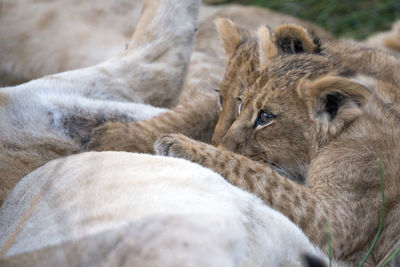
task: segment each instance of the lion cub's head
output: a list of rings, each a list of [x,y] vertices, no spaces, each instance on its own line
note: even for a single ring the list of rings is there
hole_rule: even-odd
[[[243,96],[237,102],[234,122],[220,140],[219,146],[226,149],[246,155],[256,160],[264,162],[274,167],[290,178],[300,181],[305,177],[310,162],[316,155],[320,149],[340,135],[350,123],[358,118],[362,113],[362,106],[369,93],[369,89],[357,82],[352,72],[330,57],[321,53],[319,41],[300,26],[290,24],[280,26],[273,32],[264,26],[257,31],[257,61],[259,73],[253,71],[250,75],[257,75],[257,80],[245,90],[242,90]],[[230,86],[223,83],[221,89],[221,94],[237,94],[236,89],[247,84],[240,85],[237,81]],[[231,61],[227,68],[226,74],[236,71],[231,57]]]

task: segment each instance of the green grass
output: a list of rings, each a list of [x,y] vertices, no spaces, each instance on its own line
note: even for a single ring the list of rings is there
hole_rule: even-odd
[[[329,267],[332,267],[333,256],[332,249],[332,238],[330,222],[328,220],[328,241],[329,249],[328,253],[329,259]]]
[[[346,0],[303,0],[299,1],[289,0],[237,0],[225,2],[234,2],[247,5],[255,5],[265,7],[303,19],[313,22],[331,32],[336,36],[342,38],[347,38],[363,39],[374,33],[390,29],[392,23],[396,20],[400,19],[400,0],[354,0],[350,1]]]
[[[400,248],[399,246],[383,264],[382,267],[384,267],[394,259],[400,252]]]

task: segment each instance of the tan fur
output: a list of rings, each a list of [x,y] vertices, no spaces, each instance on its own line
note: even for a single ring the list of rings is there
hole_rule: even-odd
[[[223,105],[213,138],[213,144],[218,145],[224,135],[235,119],[237,114],[238,104],[237,98],[240,98],[244,91],[236,89],[236,85],[232,81],[236,72],[249,74],[241,76],[241,80],[250,85],[254,82],[255,77],[259,75],[251,66],[255,64],[261,68],[267,66],[270,60],[278,54],[279,47],[275,46],[276,41],[275,38],[268,28],[263,26],[258,29],[258,46],[260,51],[251,57],[246,53],[239,52],[245,47],[250,52],[250,42],[244,42],[242,47],[237,48],[238,54],[242,53],[242,57],[235,56],[230,58],[229,62],[234,62],[227,65],[227,71],[222,82],[219,90],[221,96],[224,100]],[[385,98],[389,95],[395,101],[400,101],[397,92],[397,88],[392,85],[400,83],[400,76],[395,74],[400,66],[399,61],[392,56],[375,49],[371,49],[352,43],[344,41],[331,41],[324,39],[321,45],[322,54],[333,56],[345,66],[350,69],[366,75],[372,74],[380,78],[378,83],[383,84],[388,89],[384,92],[379,90],[380,97]],[[294,25],[282,25],[283,29]],[[228,103],[235,103],[234,107]],[[290,30],[286,30],[283,32],[290,32]],[[304,33],[301,29],[300,35]],[[393,107],[398,110],[399,107]],[[317,48],[314,45],[313,49]]]
[[[386,202],[385,221],[382,236],[367,261],[368,265],[375,266],[392,250],[400,236],[400,225],[393,220],[400,215],[400,179],[399,174],[400,146],[398,141],[400,137],[399,87],[397,71],[400,63],[393,57],[379,51],[328,41],[321,43],[321,52],[313,53],[304,52],[281,55],[271,59],[254,84],[243,93],[241,112],[219,144],[218,149],[178,135],[166,135],[157,142],[155,148],[159,154],[186,158],[215,170],[232,183],[257,194],[269,205],[282,212],[298,225],[314,243],[324,250],[328,251],[328,224],[330,225],[334,258],[358,264],[369,248],[378,226],[382,205],[378,156],[382,162]],[[259,124],[262,111],[274,114],[271,123]],[[366,79],[362,76],[354,76],[355,71],[371,76]],[[295,38],[292,42],[302,42]],[[233,153],[243,154],[248,158]]]
[[[220,35],[225,52],[225,54],[229,57],[235,52],[237,48],[240,44],[242,42],[248,37],[243,34],[240,33],[241,29],[234,24],[231,20],[222,18],[218,18],[215,22],[216,27]]]
[[[400,42],[399,38],[395,39],[397,38],[391,36],[389,37],[387,37],[384,41],[384,45],[388,48],[396,51],[400,51]]]
[[[309,110],[313,110],[315,118],[324,111],[326,99],[328,95],[340,94],[343,97],[341,105],[334,118],[326,118],[330,121],[323,122],[327,126],[325,134],[330,139],[336,136],[342,129],[344,125],[362,115],[362,112],[359,106],[364,104],[370,96],[369,90],[360,84],[345,78],[329,75],[312,82],[300,82],[297,88],[297,92],[301,98],[305,99]]]
[[[268,28],[264,27],[260,27],[258,30],[257,34],[259,42],[260,59],[260,66],[261,68],[267,65],[268,61],[274,57],[278,55],[278,50],[277,48],[274,44],[274,42],[271,31]]]

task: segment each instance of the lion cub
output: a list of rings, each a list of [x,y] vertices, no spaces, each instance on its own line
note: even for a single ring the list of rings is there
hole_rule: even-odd
[[[224,78],[218,90],[220,95],[219,102],[221,109],[221,113],[212,138],[212,144],[217,146],[220,142],[236,118],[241,104],[241,99],[245,89],[251,87],[255,80],[259,75],[258,64],[259,66],[259,55],[257,49],[257,41],[248,30],[233,24],[229,19],[220,19],[216,21],[216,25],[224,43],[225,52],[228,58]],[[380,80],[388,81],[392,84],[400,84],[400,76],[395,73],[400,67],[400,61],[388,54],[380,50],[367,48],[361,44],[357,44],[353,42],[330,40],[325,38],[320,41],[320,53],[329,57],[333,57],[344,66],[358,73],[368,75],[372,75]],[[392,85],[392,90],[397,91]]]
[[[303,230],[312,241],[327,253],[330,239],[334,258],[358,264],[371,245],[379,224],[382,203],[379,161],[383,163],[383,175],[386,210],[382,234],[366,263],[374,266],[383,262],[400,238],[400,226],[398,219],[400,212],[400,133],[399,85],[396,70],[390,69],[390,64],[397,65],[398,61],[393,57],[380,61],[382,70],[378,72],[379,64],[374,63],[377,55],[374,51],[354,49],[355,55],[340,53],[341,43],[333,47],[323,43],[298,25],[284,25],[271,32],[266,26],[259,29],[257,39],[260,72],[256,82],[243,91],[236,118],[221,137],[218,148],[190,139],[182,135],[163,135],[154,146],[158,154],[185,158],[210,168],[224,176],[230,182],[258,195],[270,206],[285,214]],[[374,79],[356,74],[354,69],[366,74],[375,75]],[[355,66],[357,53],[361,53],[363,61],[357,61],[363,66]]]

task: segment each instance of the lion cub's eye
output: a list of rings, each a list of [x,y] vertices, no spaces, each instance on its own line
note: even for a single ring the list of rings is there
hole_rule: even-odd
[[[242,109],[242,100],[239,96],[239,98],[237,98],[238,103],[239,101],[237,112],[237,118],[239,116]]]
[[[254,129],[255,128],[258,126],[262,126],[271,124],[276,117],[275,115],[267,111],[263,110],[261,110],[258,115],[254,125]]]
[[[220,94],[219,97],[219,102],[220,108],[222,111],[223,101],[222,97]]]

